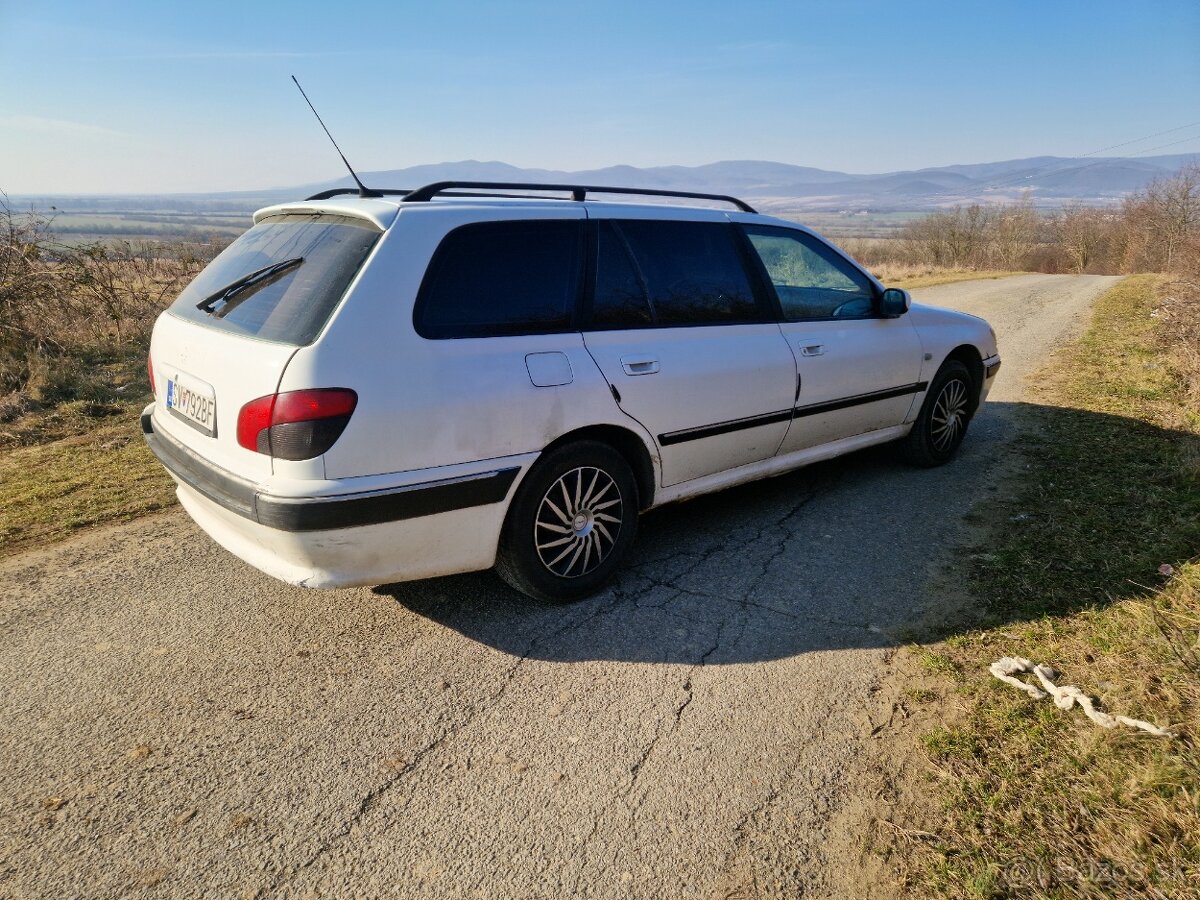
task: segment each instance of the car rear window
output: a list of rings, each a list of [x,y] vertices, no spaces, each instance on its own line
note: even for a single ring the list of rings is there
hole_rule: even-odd
[[[174,315],[209,327],[276,342],[298,345],[311,344],[327,321],[382,232],[372,223],[358,218],[316,214],[287,214],[264,219],[235,240],[187,286],[169,310]]]
[[[561,332],[569,329],[579,287],[582,232],[581,220],[515,220],[465,225],[450,232],[438,247],[422,285],[414,312],[414,323],[419,334],[427,338],[452,338]]]

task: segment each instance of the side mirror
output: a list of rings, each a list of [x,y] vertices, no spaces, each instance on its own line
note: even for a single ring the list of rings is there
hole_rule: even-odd
[[[884,291],[880,301],[880,314],[889,318],[899,317],[909,311],[911,304],[911,298],[907,290],[895,288],[889,288]]]

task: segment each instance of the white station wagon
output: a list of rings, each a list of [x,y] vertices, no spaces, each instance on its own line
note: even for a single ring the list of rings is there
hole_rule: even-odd
[[[609,580],[633,544],[640,512],[869,446],[894,441],[919,465],[937,465],[953,458],[1000,365],[993,331],[979,318],[911,303],[906,291],[885,288],[844,253],[805,227],[758,214],[741,200],[717,195],[576,186],[445,182],[406,192],[334,192],[260,210],[249,228],[195,279],[155,324],[149,362],[155,400],[142,415],[144,437],[175,480],[180,503],[214,540],[259,569],[291,584],[326,588],[390,582],[495,568],[510,585],[535,598],[565,600],[587,596]],[[711,207],[590,200],[601,194],[688,197]]]

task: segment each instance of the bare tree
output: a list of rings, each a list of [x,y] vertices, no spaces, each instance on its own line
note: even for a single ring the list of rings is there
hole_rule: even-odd
[[[1103,210],[1076,204],[1065,208],[1055,219],[1053,231],[1056,241],[1066,258],[1069,267],[1078,274],[1097,266],[1102,260],[1107,250],[1110,214]]]
[[[1175,271],[1179,261],[1179,253],[1191,244],[1200,228],[1200,166],[1194,163],[1182,168],[1175,176],[1154,181],[1148,188],[1145,195],[1148,212],[1148,225],[1163,250],[1163,271]]]
[[[908,225],[902,233],[901,238],[915,260],[958,268],[983,264],[992,217],[988,209],[976,203],[965,208],[957,206],[952,210],[931,214]]]
[[[1030,195],[1027,191],[1018,203],[1001,208],[995,213],[991,231],[995,262],[1002,268],[1012,270],[1024,268],[1032,251],[1038,243],[1039,217]]]
[[[45,370],[55,360],[93,350],[126,351],[143,343],[156,316],[217,251],[217,246],[177,244],[92,243],[76,247],[54,240],[51,219],[37,211],[15,212],[0,192],[0,395],[23,389],[35,369]]]

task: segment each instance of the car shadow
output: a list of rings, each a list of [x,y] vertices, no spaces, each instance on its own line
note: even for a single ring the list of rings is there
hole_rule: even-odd
[[[1013,441],[1018,434],[1035,432],[1043,416],[1067,417],[1075,428],[1148,427],[1142,424],[1078,410],[992,402],[976,418],[956,461],[937,469],[916,469],[902,462],[892,446],[877,447],[791,473],[652,511],[642,517],[632,558],[609,590],[571,606],[530,601],[488,572],[382,586],[374,589],[419,615],[514,656],[553,661],[604,660],[638,662],[737,664],[785,658],[808,652],[891,647],[909,640],[942,637],[981,623],[965,591],[966,551],[957,549],[984,539],[974,528],[987,524],[1003,467],[1024,465]],[[1160,430],[1162,438],[1200,443],[1194,436]]]

